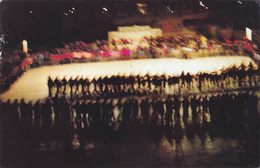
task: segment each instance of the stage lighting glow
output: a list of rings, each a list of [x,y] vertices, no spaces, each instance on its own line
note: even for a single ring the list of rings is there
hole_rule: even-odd
[[[109,10],[107,8],[103,7],[102,9],[107,12]]]
[[[207,5],[206,7],[205,4],[201,1],[199,1],[199,5],[205,8],[206,9],[208,9]]]

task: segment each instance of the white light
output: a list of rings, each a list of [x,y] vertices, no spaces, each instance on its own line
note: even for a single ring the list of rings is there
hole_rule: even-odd
[[[250,28],[246,27],[245,32],[246,30],[246,38],[251,41],[252,41],[252,30]]]
[[[243,4],[240,0],[236,2],[240,3],[238,4]]]
[[[29,13],[32,14],[33,13],[30,9]]]
[[[0,43],[5,43],[4,36],[4,34],[1,34],[0,37]]]
[[[72,6],[72,10],[75,10],[74,6],[73,8]]]
[[[109,10],[107,8],[103,7],[102,9],[107,12]]]
[[[206,9],[208,9],[208,7],[204,5],[202,1],[199,1],[199,5],[205,8]]]
[[[2,51],[0,51],[0,64],[2,61]],[[0,2],[1,2],[1,1],[0,0]]]

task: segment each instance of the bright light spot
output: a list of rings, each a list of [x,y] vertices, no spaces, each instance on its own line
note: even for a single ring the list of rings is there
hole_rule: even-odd
[[[2,61],[2,51],[0,51],[0,64]],[[1,48],[0,47],[0,49],[1,49]]]
[[[143,3],[137,3],[136,6],[137,6],[137,10],[143,15],[147,14],[146,13],[146,10],[147,4]]]
[[[1,34],[0,37],[0,44],[3,43],[5,43],[4,36],[4,34]]]
[[[72,10],[75,10],[74,6],[73,8],[72,6]]]
[[[142,8],[146,7],[148,5],[144,3],[137,3],[137,5],[136,3],[137,7]]]
[[[31,15],[33,13],[31,9],[29,12]]]
[[[238,4],[243,4],[240,0],[236,2],[240,3]]]
[[[139,12],[144,15],[145,14],[146,14],[145,10],[143,9],[139,9]]]
[[[204,5],[202,1],[199,1],[199,5],[205,8],[206,9],[208,9],[208,7]]]
[[[68,13],[64,12],[64,15],[68,16]]]
[[[107,8],[103,7],[102,9],[107,12],[109,10]]]

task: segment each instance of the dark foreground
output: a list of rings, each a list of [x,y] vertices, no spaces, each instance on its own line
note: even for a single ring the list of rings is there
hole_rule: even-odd
[[[257,107],[258,99],[254,93],[244,93],[242,94],[226,94],[211,97],[208,102],[198,102],[194,104],[181,100],[179,105],[168,97],[161,101],[160,98],[153,98],[145,105],[138,101],[137,105],[130,101],[127,101],[118,112],[122,117],[118,117],[113,116],[109,120],[105,115],[93,116],[89,111],[89,115],[77,117],[77,108],[73,114],[73,109],[78,107],[74,105],[69,105],[72,110],[70,119],[60,115],[59,119],[55,119],[55,108],[50,120],[45,116],[40,117],[39,121],[33,117],[32,122],[25,117],[21,119],[14,120],[11,115],[6,115],[6,112],[12,112],[15,108],[2,104],[1,109],[1,167],[181,167],[195,166],[198,167],[217,167],[221,166],[230,167],[259,167],[259,116]],[[136,106],[140,113],[136,116],[134,110]],[[164,108],[158,108],[163,104]],[[105,105],[105,110],[109,107]]]

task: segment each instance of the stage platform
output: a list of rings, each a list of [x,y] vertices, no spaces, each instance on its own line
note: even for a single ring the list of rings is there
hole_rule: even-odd
[[[136,75],[138,74],[143,75],[149,72],[152,75],[159,74],[157,75],[163,74],[180,75],[184,71],[185,73],[196,74],[201,72],[214,73],[219,73],[230,68],[234,66],[238,67],[243,64],[247,66],[251,63],[257,67],[257,66],[251,58],[242,56],[217,56],[213,57],[207,57],[191,59],[177,59],[173,58],[151,59],[129,60],[120,61],[102,62],[82,63],[61,65],[49,66],[45,66],[29,70],[22,75],[6,92],[2,94],[0,98],[5,101],[9,99],[11,100],[24,98],[27,101],[33,101],[46,98],[48,95],[48,90],[47,81],[48,75],[55,79],[56,77],[63,78],[65,75],[68,79],[71,77],[82,76],[87,77],[91,79],[95,77],[104,76],[108,76],[120,74],[131,74]]]

